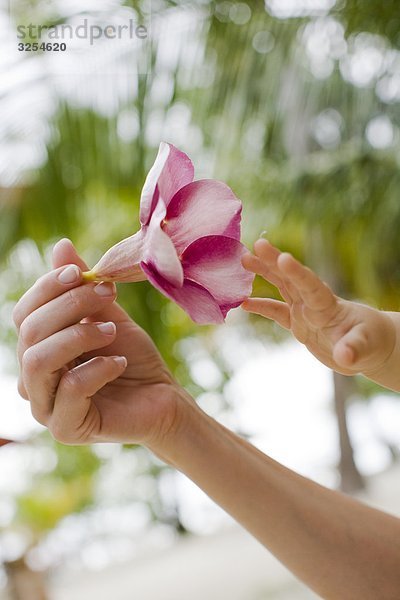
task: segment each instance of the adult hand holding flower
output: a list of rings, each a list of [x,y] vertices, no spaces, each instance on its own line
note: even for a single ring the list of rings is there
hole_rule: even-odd
[[[31,401],[33,416],[46,425],[61,442],[78,444],[99,441],[139,442],[153,446],[177,425],[178,403],[193,403],[173,379],[151,340],[114,301],[116,293],[114,281],[136,281],[148,279],[155,287],[180,304],[197,323],[222,322],[228,310],[239,305],[250,293],[254,275],[244,270],[240,259],[246,251],[239,240],[241,204],[224,183],[208,180],[193,182],[193,165],[187,156],[169,144],[161,144],[157,160],[148,175],[142,192],[140,210],[141,230],[110,249],[90,272],[69,241],[63,239],[54,249],[54,271],[44,276],[24,295],[15,308],[15,323],[19,331],[20,393]]]
[[[33,415],[41,423],[48,427],[56,439],[67,444],[84,444],[103,441],[136,442],[156,448],[178,424],[178,403],[187,402],[186,394],[175,382],[149,336],[135,323],[115,301],[116,291],[113,283],[82,285],[82,271],[88,269],[69,240],[61,240],[54,248],[53,258],[54,270],[45,275],[23,296],[14,309],[14,320],[19,333],[18,354],[21,370],[19,388],[21,395],[30,401]]]
[[[250,295],[254,276],[242,267],[241,258],[247,251],[240,241],[240,223],[242,206],[229,187],[221,182],[210,180],[193,181],[194,173],[193,165],[188,156],[170,144],[161,143],[156,160],[148,175],[142,191],[140,206],[141,230],[109,249],[92,270],[84,274],[85,281],[109,281],[132,282],[148,279],[158,290],[181,306],[195,322],[202,324],[223,322],[228,310],[238,306]]]

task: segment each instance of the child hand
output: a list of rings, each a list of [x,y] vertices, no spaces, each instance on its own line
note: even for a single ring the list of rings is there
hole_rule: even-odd
[[[40,278],[15,306],[14,321],[19,333],[18,352],[21,373],[19,387],[20,394],[31,402],[32,413],[39,422],[47,426],[56,439],[67,444],[84,444],[103,441],[114,441],[130,443],[143,443],[150,446],[160,445],[177,424],[178,406],[182,405],[181,392],[149,336],[115,302],[116,291],[114,284],[82,284],[81,272],[88,269],[68,240],[62,240],[55,247],[53,255],[54,270]]]
[[[265,239],[259,239],[254,246],[254,254],[246,254],[241,261],[247,270],[258,274],[278,288],[285,302],[267,298],[249,298],[241,305],[245,310],[272,319],[287,329],[291,330],[295,337],[302,343],[325,365],[345,375],[350,375],[361,372],[373,378],[373,373],[381,370],[393,351],[395,344],[395,330],[390,314],[357,303],[344,300],[334,295],[330,288],[318,278],[316,274],[287,253],[282,253]]]

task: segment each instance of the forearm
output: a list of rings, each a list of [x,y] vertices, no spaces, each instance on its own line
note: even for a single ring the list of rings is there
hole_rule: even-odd
[[[383,364],[376,369],[367,371],[363,374],[370,379],[387,388],[400,392],[400,313],[394,312],[381,312],[382,316],[389,317],[389,323],[390,335],[387,335],[388,339],[388,355]],[[382,335],[386,334],[386,326],[382,326]]]
[[[367,599],[394,600],[398,598],[400,587],[400,520],[361,504],[343,495],[320,486],[285,468],[204,414],[197,408],[191,406],[187,417],[168,450],[156,453],[163,459],[184,473],[263,544],[296,575],[324,598],[343,600]]]

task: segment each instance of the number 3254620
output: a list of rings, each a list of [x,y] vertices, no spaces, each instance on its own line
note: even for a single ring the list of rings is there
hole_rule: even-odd
[[[66,43],[42,43],[40,44],[35,42],[33,43],[18,43],[18,50],[22,52],[22,51],[29,52],[39,52],[37,51],[46,52],[44,51],[51,52],[49,51],[56,52],[64,52],[66,49]]]

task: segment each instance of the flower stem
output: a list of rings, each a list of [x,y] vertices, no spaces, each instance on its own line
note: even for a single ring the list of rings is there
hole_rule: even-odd
[[[97,280],[97,277],[95,273],[91,270],[82,273],[82,278],[84,282],[93,282]]]

